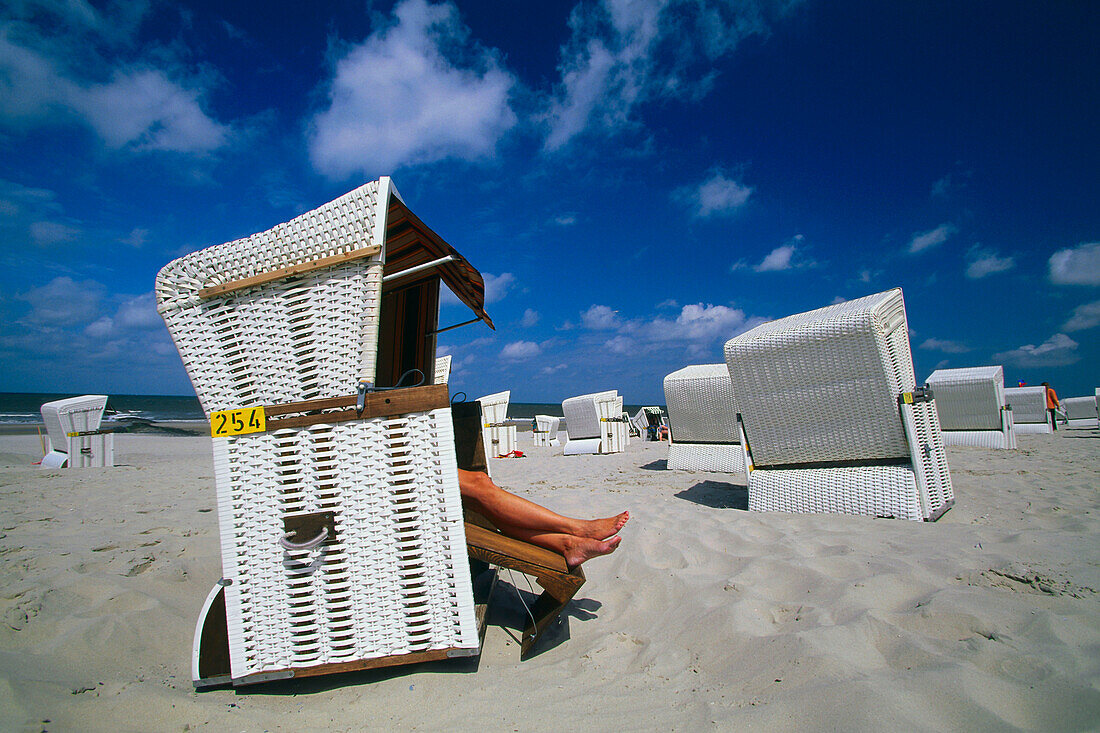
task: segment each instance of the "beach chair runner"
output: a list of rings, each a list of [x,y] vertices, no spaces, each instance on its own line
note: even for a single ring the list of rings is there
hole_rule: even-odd
[[[381,178],[272,230],[193,253],[166,265],[156,279],[158,305],[212,428],[223,576],[208,597],[196,628],[193,680],[197,686],[230,682],[235,685],[477,654],[480,648],[457,479],[453,427],[445,385],[392,389],[411,367],[429,375],[434,362],[435,326],[405,313],[436,313],[441,279],[488,324],[481,275],[407,209],[388,178]]]
[[[725,363],[689,366],[667,375],[663,382],[670,423],[670,439],[667,469],[707,471],[744,474],[744,457],[737,420],[738,408],[734,395],[728,368]]]
[[[1050,415],[1047,408],[1046,395],[1046,388],[1042,386],[1006,387],[1005,394],[1006,402],[1011,406],[1016,434],[1052,434],[1053,428]]]
[[[1012,408],[1006,403],[1002,366],[992,366],[935,370],[927,379],[927,384],[933,390],[937,412],[945,445],[957,445],[998,449],[1017,449],[1016,433]]]
[[[745,449],[750,511],[832,512],[929,521],[937,518],[955,503],[934,401],[929,391],[916,388],[902,290],[897,289],[766,323],[726,342],[725,353],[735,395],[753,395],[741,403],[741,442]]]
[[[1097,400],[1094,394],[1086,397],[1073,397],[1061,399],[1061,403],[1065,410],[1067,420],[1066,427],[1072,429],[1089,429],[1098,427],[1098,419]]]

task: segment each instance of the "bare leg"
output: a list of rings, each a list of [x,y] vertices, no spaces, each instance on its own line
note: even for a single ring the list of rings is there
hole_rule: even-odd
[[[612,553],[621,542],[622,538],[618,535],[605,540],[599,540],[562,533],[551,533],[520,529],[513,526],[504,525],[499,527],[505,535],[526,541],[562,554],[571,569],[592,558]]]
[[[460,488],[463,497],[473,504],[473,508],[484,515],[498,526],[543,533],[571,535],[578,538],[604,540],[617,534],[629,519],[629,511],[612,517],[593,520],[582,520],[564,516],[500,488],[485,473],[460,470],[458,472]]]

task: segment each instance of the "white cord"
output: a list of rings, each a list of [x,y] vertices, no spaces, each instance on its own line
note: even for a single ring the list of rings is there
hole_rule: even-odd
[[[536,625],[536,621],[530,609],[527,605],[522,596],[520,590],[514,580],[514,576],[510,568],[505,568],[509,574],[509,579],[521,603],[527,612],[528,615],[531,620],[533,629]],[[524,576],[529,588],[533,594],[534,591],[529,578],[525,574]]]

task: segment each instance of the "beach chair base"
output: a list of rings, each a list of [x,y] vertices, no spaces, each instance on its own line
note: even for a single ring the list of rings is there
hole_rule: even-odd
[[[563,450],[564,455],[598,454],[601,450],[602,438],[575,439],[569,439]]]
[[[581,567],[569,568],[562,555],[526,542],[507,537],[496,530],[488,520],[473,512],[467,511],[466,533],[468,550],[471,557],[495,566],[512,569],[534,577],[544,591],[535,602],[521,637],[521,659],[526,658],[545,631],[559,619],[561,612],[585,582],[585,577]]]
[[[739,444],[707,444],[670,442],[667,469],[676,470],[706,471],[743,474],[745,469],[744,462],[744,452]]]
[[[1098,418],[1076,418],[1074,419],[1069,419],[1065,425],[1066,428],[1071,429],[1094,429],[1098,427]]]
[[[1053,432],[1051,425],[1048,423],[1022,423],[1016,422],[1015,429],[1018,434],[1049,434]]]
[[[1015,434],[1009,435],[999,431],[983,430],[981,431],[942,431],[944,445],[976,447],[994,449],[1016,449]]]
[[[475,616],[479,642],[478,649],[450,648],[379,657],[332,664],[325,664],[269,671],[232,678],[224,588],[219,581],[208,594],[195,629],[192,658],[192,680],[195,688],[202,689],[229,685],[242,686],[277,680],[364,670],[478,655],[484,638],[488,606],[497,581],[496,570],[492,569],[492,576],[474,586]]]

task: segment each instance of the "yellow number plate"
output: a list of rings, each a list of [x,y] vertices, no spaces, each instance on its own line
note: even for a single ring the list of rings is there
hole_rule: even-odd
[[[265,431],[266,420],[263,407],[254,407],[213,412],[211,416],[211,433],[213,437],[221,437]]]
[[[909,392],[905,392],[901,394],[903,403],[908,404],[913,404],[914,400],[913,393]]]

